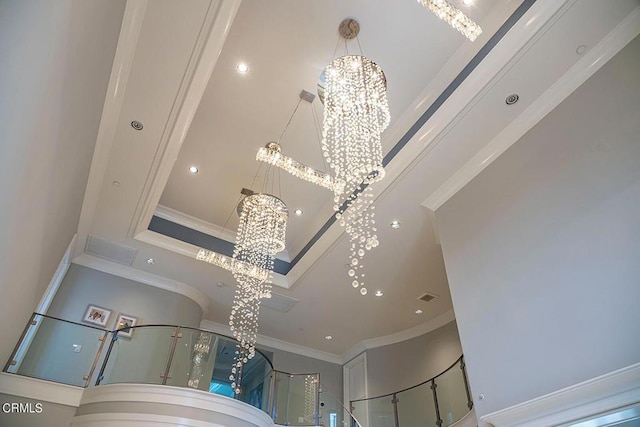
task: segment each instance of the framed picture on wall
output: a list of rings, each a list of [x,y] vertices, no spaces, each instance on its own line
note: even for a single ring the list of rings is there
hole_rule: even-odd
[[[106,327],[112,312],[112,310],[101,307],[93,304],[89,304],[82,320],[83,322],[93,324],[102,327]]]
[[[134,329],[130,329],[137,324],[138,318],[136,317],[124,314],[119,314],[115,329],[119,330],[118,337],[132,338],[133,330]]]

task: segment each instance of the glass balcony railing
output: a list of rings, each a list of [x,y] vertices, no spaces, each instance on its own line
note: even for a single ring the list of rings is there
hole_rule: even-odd
[[[230,373],[237,342],[232,338],[199,329],[166,325],[147,325],[112,331],[39,314],[33,314],[9,360],[5,367],[4,372],[82,387],[121,383],[154,384],[195,389],[237,399],[264,411],[279,425],[341,427],[413,427],[418,425],[450,426],[466,415],[473,408],[463,358],[439,375],[419,385],[391,394],[351,402],[351,413],[321,386],[319,374],[292,374],[274,370],[268,358],[259,351],[244,367],[240,394],[236,395],[231,388]]]
[[[360,427],[338,401],[321,388],[319,374],[291,374],[274,370],[268,358],[259,351],[244,367],[240,395],[233,392],[229,377],[237,343],[233,338],[193,328],[164,325],[146,325],[111,331],[39,314],[33,314],[4,369],[5,372],[82,387],[121,383],[154,384],[195,389],[222,395],[242,401],[264,411],[271,416],[276,424],[297,426]]]
[[[401,391],[373,398],[351,401],[351,411],[353,415],[360,423],[362,427],[397,427],[430,426],[449,426],[459,421],[472,409],[473,405],[467,379],[463,356],[459,358],[454,364],[445,371],[434,378],[412,387]]]

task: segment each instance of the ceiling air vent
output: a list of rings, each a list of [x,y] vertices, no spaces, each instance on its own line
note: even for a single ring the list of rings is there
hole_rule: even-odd
[[[129,266],[132,265],[134,257],[136,253],[136,249],[112,242],[89,234],[85,248],[85,253]]]
[[[436,296],[438,295],[432,294],[427,292],[418,298],[420,300],[428,303],[438,297]]]
[[[289,311],[299,300],[293,298],[272,292],[271,298],[265,298],[261,300],[261,306],[267,307],[277,311],[285,313]]]

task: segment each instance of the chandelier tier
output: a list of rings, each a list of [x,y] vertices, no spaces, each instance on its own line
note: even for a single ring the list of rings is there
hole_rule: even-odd
[[[271,286],[268,281],[269,275],[265,277],[260,274],[247,274],[246,266],[250,266],[261,272],[269,272],[273,271],[275,255],[285,248],[285,239],[288,211],[284,201],[270,194],[256,193],[243,198],[238,207],[240,217],[233,257],[233,261],[244,268],[232,268],[233,274],[238,283],[229,320],[230,331],[238,341],[230,378],[235,393],[240,394],[243,367],[255,354],[255,345],[257,337],[259,311],[261,299],[270,297]]]
[[[471,41],[474,41],[482,32],[481,27],[475,22],[468,17],[460,10],[445,0],[418,0],[418,2],[431,11],[438,17],[446,22],[455,29],[461,33]]]
[[[270,164],[282,169],[296,177],[328,189],[334,192],[344,193],[345,184],[342,180],[333,178],[332,176],[300,163],[292,158],[282,154],[280,145],[276,142],[269,142],[266,146],[259,149],[256,156],[256,160]]]
[[[387,82],[383,70],[374,62],[363,55],[346,55],[333,60],[325,69],[321,78],[323,85],[319,88],[320,97],[324,104],[322,149],[326,162],[334,171],[335,179],[345,182],[344,192],[334,188],[334,209],[339,223],[350,237],[349,274],[353,288],[359,288],[362,295],[367,295],[362,260],[366,252],[379,244],[376,232],[373,201],[374,197],[372,184],[384,177],[381,134],[390,124],[390,115],[386,94]],[[360,27],[354,19],[346,19],[340,24],[339,33],[346,40],[356,38]]]

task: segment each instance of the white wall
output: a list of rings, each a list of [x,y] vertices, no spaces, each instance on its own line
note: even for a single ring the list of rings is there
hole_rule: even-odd
[[[124,8],[124,0],[1,0],[0,5],[0,133],[0,282],[0,362],[5,362],[19,337],[23,326],[35,308],[76,230],[110,71]]]
[[[489,413],[640,361],[640,103],[640,40],[636,39],[611,61],[438,211],[437,218],[453,303],[478,415]],[[484,400],[476,399],[482,392]]]
[[[367,350],[367,389],[369,398],[399,391],[414,386],[431,378],[443,372],[455,362],[462,354],[462,350],[455,320],[442,327],[421,336],[399,343]]]
[[[80,322],[89,303],[108,308],[114,311],[106,328],[114,328],[117,313],[125,313],[139,318],[138,325],[151,324],[158,324],[177,325],[198,328],[202,319],[202,308],[193,300],[180,294],[158,288],[75,264],[71,264],[49,309],[46,314],[56,317],[76,322]]]

